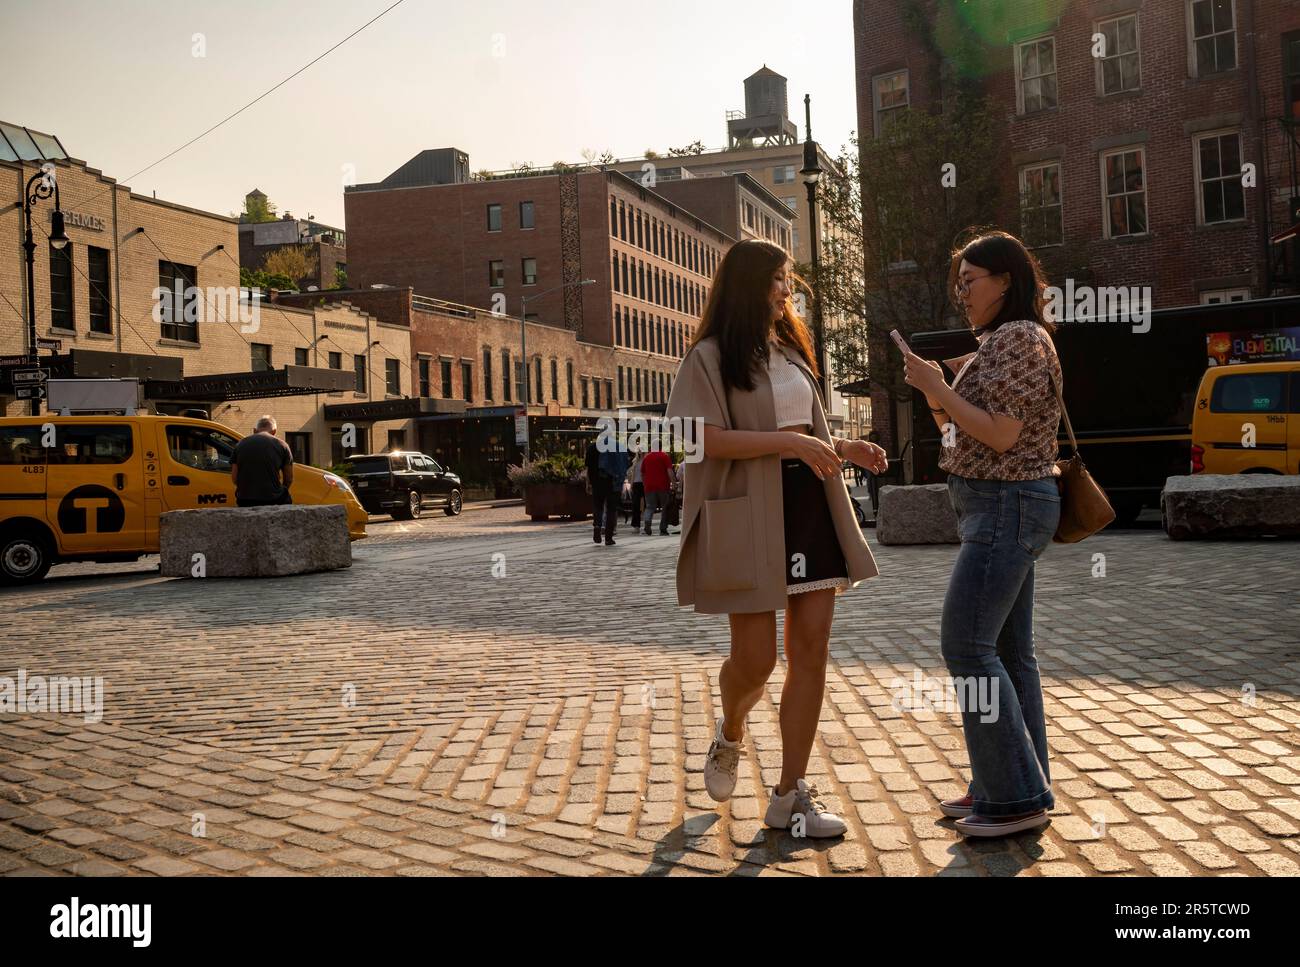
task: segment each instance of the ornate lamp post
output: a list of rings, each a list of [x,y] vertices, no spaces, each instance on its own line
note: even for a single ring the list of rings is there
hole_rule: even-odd
[[[819,221],[817,198],[817,187],[823,172],[818,159],[818,144],[811,138],[810,96],[805,94],[806,138],[803,147],[803,167],[800,172],[806,186],[809,206],[811,264],[813,269],[813,302],[814,346],[819,372],[819,382],[824,406],[829,407],[829,384],[826,363],[825,343],[820,278]]]
[[[25,254],[27,287],[28,331],[28,353],[32,365],[38,365],[37,330],[34,297],[34,258],[36,246],[34,241],[32,215],[33,209],[37,201],[54,196],[54,207],[49,241],[54,249],[62,251],[70,241],[65,231],[64,216],[60,206],[59,191],[54,166],[48,162],[26,182],[23,198],[23,205],[25,224],[25,238],[23,246]],[[30,402],[31,416],[40,415],[42,401],[34,396]]]

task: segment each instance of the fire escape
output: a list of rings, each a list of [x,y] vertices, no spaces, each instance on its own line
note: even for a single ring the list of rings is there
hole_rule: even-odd
[[[1268,295],[1279,295],[1300,290],[1300,118],[1288,116],[1278,119],[1282,131],[1287,160],[1284,173],[1289,175],[1289,183],[1277,193],[1288,200],[1280,231],[1269,232],[1268,283]],[[1269,217],[1270,204],[1265,204],[1265,218]]]

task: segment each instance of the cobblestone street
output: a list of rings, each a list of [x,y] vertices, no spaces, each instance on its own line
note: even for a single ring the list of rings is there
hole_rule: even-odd
[[[0,873],[51,874],[427,875],[500,874],[1023,876],[1300,874],[1300,642],[1294,601],[1300,542],[1173,543],[1157,529],[1119,531],[1047,551],[1038,566],[1036,624],[1057,805],[1045,830],[967,846],[935,802],[964,792],[967,760],[957,713],[895,709],[897,679],[944,675],[937,638],[941,603],[955,547],[891,548],[872,543],[883,575],[838,598],[826,703],[808,775],[850,827],[843,840],[811,841],[764,829],[760,820],[780,765],[777,713],[782,664],[749,721],[736,798],[718,808],[705,794],[702,770],[718,704],[718,671],[728,646],[727,620],[675,606],[673,564],[678,537],[640,536],[621,523],[616,548],[593,545],[588,522],[532,524],[517,505],[401,524],[375,518],[350,570],[268,581],[161,579],[151,558],[134,565],[57,567],[43,585],[0,595],[8,619],[0,643],[0,674],[103,676],[104,719],[87,723],[80,714],[0,714]]]

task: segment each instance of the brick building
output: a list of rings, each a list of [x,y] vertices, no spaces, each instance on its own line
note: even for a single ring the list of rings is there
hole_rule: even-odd
[[[0,212],[0,232],[13,241],[0,254],[0,356],[18,356],[28,351],[22,197],[25,184],[47,162],[53,164],[70,244],[57,251],[48,242],[54,198],[39,201],[34,208],[35,258],[35,303],[38,338],[61,341],[57,355],[41,355],[41,365],[57,377],[137,377],[145,381],[147,405],[158,412],[171,413],[199,407],[238,431],[250,432],[258,415],[272,413],[300,460],[324,466],[341,458],[340,421],[325,417],[327,403],[384,401],[412,394],[409,327],[384,322],[350,305],[328,304],[297,308],[252,302],[239,288],[237,220],[139,194],[65,153],[57,138],[0,122],[0,194],[13,202]],[[358,451],[408,429],[411,419],[387,419],[358,424]],[[28,401],[14,399],[8,368],[0,370],[0,401],[5,415],[27,415]],[[181,299],[171,296],[179,284]]]
[[[409,287],[417,296],[475,308],[476,317],[513,317],[514,339],[504,333],[453,353],[475,384],[481,386],[486,349],[493,344],[497,382],[504,377],[499,365],[508,351],[512,368],[519,367],[519,317],[528,320],[529,404],[612,412],[617,406],[663,408],[673,377],[706,300],[713,271],[734,237],[621,172],[590,169],[526,171],[469,176],[467,155],[454,149],[421,152],[383,181],[346,189],[350,279],[358,290],[378,285]],[[440,335],[432,335],[425,344],[417,337],[412,352],[441,355]],[[575,365],[575,397],[568,399],[568,359]],[[517,387],[510,394],[516,403],[522,396]]]
[[[991,69],[983,76],[982,88],[993,100],[1007,138],[1006,205],[997,224],[1025,238],[1041,255],[1072,248],[1071,263],[1086,266],[1076,285],[1148,287],[1155,307],[1255,298],[1297,290],[1297,241],[1270,244],[1270,238],[1298,221],[1294,121],[1300,109],[1300,4],[1289,0],[1083,0],[1050,4],[1021,0],[1000,4],[954,5],[948,0],[922,0],[930,31],[942,15],[957,17],[964,35],[976,38]],[[926,38],[905,24],[909,1],[854,2],[858,128],[863,139],[879,135],[894,110],[937,110],[943,93],[933,88],[940,73],[929,50],[945,50],[939,31]],[[877,415],[895,415],[882,390],[873,393]],[[877,420],[888,443],[897,443],[893,419]],[[872,340],[872,366],[877,352],[889,351],[883,340]]]

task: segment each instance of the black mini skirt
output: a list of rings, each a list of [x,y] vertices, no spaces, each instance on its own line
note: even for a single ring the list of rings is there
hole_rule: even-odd
[[[825,494],[824,483],[808,465],[799,459],[782,459],[783,511],[786,558],[787,594],[827,588],[849,588],[851,584]]]

